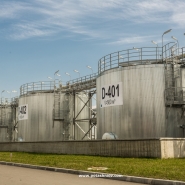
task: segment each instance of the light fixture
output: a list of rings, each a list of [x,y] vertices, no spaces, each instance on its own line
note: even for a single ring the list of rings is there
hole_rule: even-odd
[[[139,49],[135,47],[132,48],[136,50],[139,51]]]
[[[156,45],[158,46],[158,44],[154,41],[152,40],[151,42]]]
[[[135,47],[132,48],[136,50],[139,52],[139,58],[141,61],[141,50]]]
[[[66,72],[65,74],[69,76],[70,76],[70,81],[71,79],[71,75],[70,74]]]
[[[168,33],[173,29],[170,29],[166,31],[163,33],[163,35]]]
[[[79,78],[80,76],[80,72],[77,70],[75,70],[73,71],[79,74]]]
[[[48,79],[52,80],[52,78],[48,76]]]
[[[60,71],[58,70],[53,74],[55,75]]]
[[[157,54],[158,58],[160,58],[158,48],[158,44],[154,41],[152,40],[151,42],[157,46]]]
[[[88,68],[92,70],[92,74],[93,72],[93,70],[91,66],[85,66]]]

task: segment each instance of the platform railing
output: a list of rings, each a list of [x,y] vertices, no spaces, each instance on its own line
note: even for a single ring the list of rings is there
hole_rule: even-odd
[[[117,68],[121,66],[124,67],[128,66],[141,65],[145,65],[153,63],[161,63],[165,62],[163,60],[171,57],[172,51],[176,56],[177,54],[182,52],[177,51],[177,43],[171,42],[167,44],[162,47],[146,47],[129,49],[116,52],[109,54],[101,58],[98,63],[98,74],[100,74],[105,71],[110,69]]]
[[[69,85],[82,83],[87,82],[91,83],[91,81],[97,78],[98,73],[95,73],[88,75],[74,79],[75,80],[71,80],[66,82],[66,86]]]
[[[162,48],[160,47],[145,47],[141,48],[136,48],[124,50],[112,53],[105,56],[100,59],[98,63],[98,74],[99,74],[104,71],[115,68],[117,68],[120,66],[127,66],[141,64],[147,64],[147,62],[154,61],[159,62],[162,58],[161,59],[161,54]]]
[[[0,104],[3,105],[10,105],[11,103],[11,98],[0,98]]]
[[[41,81],[39,82],[33,82],[25,84],[20,87],[20,96],[30,93],[42,91],[51,91],[58,87],[59,83],[58,81]]]

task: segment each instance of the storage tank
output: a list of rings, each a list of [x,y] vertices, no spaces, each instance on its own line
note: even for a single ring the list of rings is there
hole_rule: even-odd
[[[107,132],[115,133],[119,139],[133,139],[167,137],[183,137],[183,132],[182,127],[184,120],[184,116],[181,117],[182,109],[185,103],[184,101],[176,105],[168,102],[165,96],[166,89],[175,87],[172,99],[176,98],[175,93],[183,92],[181,83],[182,75],[179,76],[179,81],[175,75],[175,69],[179,68],[180,74],[185,70],[178,65],[179,61],[177,58],[171,57],[170,48],[176,46],[168,44],[166,48],[165,55],[169,52],[166,58],[160,58],[161,48],[136,48],[132,50],[128,50],[116,52],[101,58],[99,62],[99,75],[96,82],[97,88],[97,119],[98,139],[101,139],[102,135]],[[173,72],[173,76],[168,75],[169,70]]]
[[[19,112],[18,133],[18,137],[20,141],[53,141],[68,140],[73,139],[74,135],[73,120],[74,98],[73,94],[66,91],[64,93],[61,88],[56,88],[56,84],[53,82],[37,82],[25,84],[21,86],[21,95],[19,101]],[[75,110],[78,111],[83,107],[83,102],[76,98],[75,99]],[[76,136],[75,140],[81,139],[84,134],[79,128],[75,130]],[[78,124],[83,130],[88,131],[88,125],[80,122]],[[86,107],[83,111],[79,118],[84,118],[88,112]],[[75,94],[75,96],[82,96],[83,99],[87,99],[86,95],[80,94]]]

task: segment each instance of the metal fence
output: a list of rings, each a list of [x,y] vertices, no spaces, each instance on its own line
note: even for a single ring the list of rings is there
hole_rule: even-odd
[[[97,78],[98,73],[93,73],[93,74],[81,77],[77,78],[78,79],[71,80],[66,82],[66,85],[71,85],[79,83],[88,82],[89,82]]]
[[[47,81],[33,82],[25,84],[20,87],[20,96],[25,95],[30,93],[30,94],[38,92],[54,91],[55,89],[60,88],[61,83],[62,85],[62,87],[66,87],[67,88],[72,85],[81,84],[87,82],[85,83],[90,83],[94,81],[92,80],[95,80],[97,76],[97,73],[93,73],[93,74],[85,76],[72,80],[66,82],[66,84],[62,84],[62,82],[57,80],[53,81]]]
[[[113,68],[117,68],[120,66],[124,67],[125,66],[143,65],[147,65],[147,64],[163,62],[163,59],[168,58],[172,56],[172,53],[177,56],[178,55],[181,53],[182,53],[181,49],[177,49],[177,43],[171,42],[161,47],[146,47],[129,49],[116,52],[109,54],[101,58],[98,63],[98,74],[100,74],[105,71]]]
[[[11,98],[1,98],[0,100],[0,104],[3,105],[10,105],[11,103]]]
[[[185,48],[177,48],[177,43],[172,42],[167,44],[162,47],[150,47],[136,48],[125,50],[120,51],[109,54],[101,58],[98,63],[98,73],[95,73],[68,81],[64,84],[61,86],[67,88],[72,85],[81,84],[85,82],[86,83],[91,83],[91,81],[95,80],[99,74],[104,71],[121,66],[123,67],[126,66],[131,66],[143,64],[145,65],[147,64],[163,62],[163,59],[169,58],[173,55],[178,56],[180,60],[185,62]],[[41,81],[39,82],[34,82],[25,84],[20,87],[20,96],[27,94],[36,92],[49,91],[53,91],[62,84],[61,81]]]
[[[54,90],[55,87],[56,89],[56,85],[57,87],[59,83],[55,81],[44,81],[40,82],[33,82],[25,84],[20,87],[20,96],[22,96],[22,95],[35,92],[50,91]]]

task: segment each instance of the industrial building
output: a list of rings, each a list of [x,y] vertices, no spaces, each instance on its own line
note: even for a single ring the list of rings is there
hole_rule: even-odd
[[[177,43],[172,42],[160,47],[152,47],[136,48],[115,52],[107,55],[101,58],[98,63],[98,73],[68,81],[65,85],[58,81],[26,83],[20,87],[20,96],[15,98],[10,101],[1,98],[0,111],[0,142],[17,141],[50,141],[83,140],[102,139],[103,133],[110,133],[121,139],[147,139],[165,137],[169,137],[180,138],[184,137],[185,119],[185,47],[179,49]],[[92,98],[96,93],[96,109],[92,109]]]

